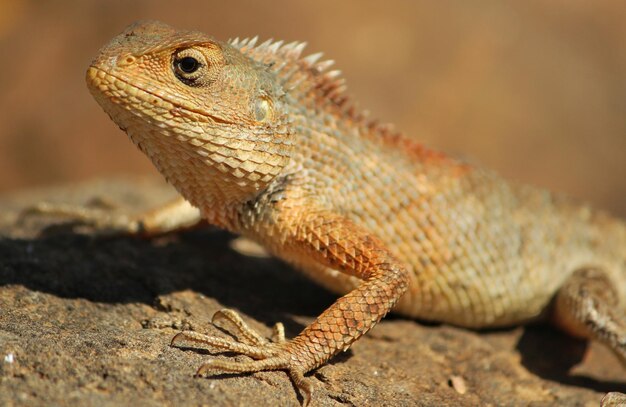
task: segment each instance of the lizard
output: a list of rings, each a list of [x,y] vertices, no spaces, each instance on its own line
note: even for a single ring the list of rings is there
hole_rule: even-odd
[[[349,347],[391,311],[414,319],[443,322],[469,328],[502,327],[547,320],[572,335],[602,342],[626,364],[626,322],[623,311],[626,298],[626,224],[617,218],[543,189],[508,182],[492,171],[429,148],[389,127],[368,119],[348,100],[344,78],[317,54],[301,56],[306,43],[273,41],[257,44],[257,38],[222,42],[198,31],[177,30],[159,21],[141,21],[131,25],[101,49],[86,71],[88,89],[100,105],[182,196],[179,200],[127,223],[129,231],[158,232],[203,221],[254,240],[340,297],[294,338],[287,341],[280,323],[275,328],[275,341],[269,341],[250,328],[234,310],[217,311],[213,322],[227,321],[238,333],[231,339],[184,331],[172,338],[173,347],[187,343],[250,356],[251,361],[210,360],[197,371],[199,376],[285,369],[308,404],[314,387],[304,375]]]

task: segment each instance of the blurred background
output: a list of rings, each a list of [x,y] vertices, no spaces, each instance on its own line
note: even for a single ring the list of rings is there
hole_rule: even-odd
[[[201,30],[221,39],[259,35],[261,39],[307,40],[309,53],[323,51],[344,72],[352,96],[375,117],[394,123],[405,133],[429,145],[492,168],[512,179],[561,191],[626,217],[626,1],[528,0],[515,2],[417,1],[390,0],[380,1],[187,1],[0,0],[0,195],[16,189],[127,174],[156,174],[153,168],[92,100],[84,84],[84,71],[98,49],[135,19],[158,19],[180,28]]]

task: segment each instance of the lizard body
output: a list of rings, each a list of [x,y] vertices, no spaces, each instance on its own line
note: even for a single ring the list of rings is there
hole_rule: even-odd
[[[212,361],[201,370],[206,373],[286,369],[308,398],[311,390],[302,375],[348,347],[392,309],[403,315],[475,328],[510,325],[546,318],[576,335],[602,340],[626,361],[626,329],[622,312],[626,291],[626,226],[616,219],[540,189],[508,183],[492,172],[429,149],[386,127],[367,121],[347,103],[339,71],[329,71],[330,62],[318,62],[319,55],[300,57],[304,44],[265,43],[257,46],[252,40],[220,42],[199,32],[179,31],[159,22],[136,23],[102,49],[87,71],[87,82],[96,100],[178,191],[212,224],[252,238],[323,285],[343,296],[293,340],[269,344],[249,333],[238,317],[221,313],[253,338],[241,343],[186,332],[181,338],[247,354],[260,360],[249,362]]]

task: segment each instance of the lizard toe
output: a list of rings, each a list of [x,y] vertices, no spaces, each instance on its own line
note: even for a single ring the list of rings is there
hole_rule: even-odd
[[[262,371],[281,370],[287,371],[291,380],[294,385],[302,395],[303,399],[303,406],[307,406],[311,402],[314,387],[310,381],[304,377],[304,372],[298,365],[293,363],[293,358],[291,353],[288,348],[283,348],[274,353],[276,355],[264,359],[248,361],[236,361],[221,359],[214,359],[207,362],[200,366],[194,377],[209,377],[226,373],[229,374],[254,373]]]
[[[182,348],[193,344],[193,347],[204,348],[206,347],[247,356],[255,360],[241,361],[236,361],[225,359],[213,359],[203,364],[196,372],[195,377],[208,377],[223,374],[231,374],[252,373],[273,370],[286,370],[293,383],[303,396],[303,405],[307,406],[311,399],[313,387],[309,380],[304,377],[305,369],[296,361],[290,341],[285,341],[283,324],[277,323],[274,327],[274,333],[271,341],[266,339],[246,324],[243,320],[234,310],[223,309],[213,314],[212,323],[222,329],[234,335],[237,339],[205,335],[194,331],[183,331],[174,336],[171,342],[171,346]]]

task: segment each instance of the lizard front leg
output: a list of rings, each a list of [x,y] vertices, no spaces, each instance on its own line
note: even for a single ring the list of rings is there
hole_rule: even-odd
[[[321,365],[340,351],[346,349],[388,313],[408,287],[409,276],[405,268],[385,247],[381,241],[343,217],[326,210],[310,211],[302,215],[302,208],[282,210],[280,218],[290,220],[288,224],[278,226],[284,232],[282,241],[301,256],[306,256],[327,266],[357,277],[364,281],[361,285],[336,301],[294,339],[280,343],[267,343],[253,338],[242,343],[184,331],[173,339],[173,345],[180,346],[189,341],[247,355],[257,360],[246,362],[236,362],[221,360],[213,360],[201,367],[198,373],[202,375],[229,372],[241,373],[283,369],[287,371],[298,388],[303,392],[306,405],[311,397],[311,385],[303,378],[305,373]],[[246,328],[238,328],[245,338],[251,337]]]

